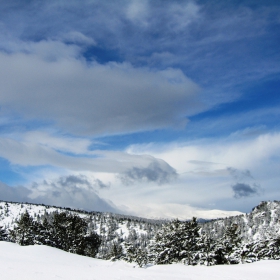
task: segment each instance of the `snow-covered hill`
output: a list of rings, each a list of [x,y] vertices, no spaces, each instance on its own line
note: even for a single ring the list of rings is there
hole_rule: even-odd
[[[227,227],[235,223],[238,227],[243,240],[247,242],[257,240],[267,239],[275,236],[280,235],[280,201],[267,201],[265,202],[261,202],[258,206],[254,207],[250,213],[242,215],[234,216],[205,223],[202,226],[205,231],[209,233],[216,238],[221,237]]]
[[[162,229],[162,225],[167,223],[167,221],[161,220],[153,220],[109,213],[93,212],[89,212],[67,208],[62,208],[51,206],[19,203],[5,202],[0,202],[0,226],[7,232],[15,226],[17,221],[26,210],[36,221],[42,222],[44,218],[50,219],[54,213],[68,212],[79,216],[87,222],[88,228],[88,232],[95,232],[101,237],[102,242],[98,252],[97,257],[104,259],[108,259],[112,258],[112,252],[118,249],[125,250],[125,243],[129,243],[138,248],[147,248],[151,241],[155,236],[158,231]],[[201,223],[200,226],[205,233],[215,239],[221,238],[224,234],[227,228],[233,225],[237,227],[243,243],[251,243],[257,240],[269,240],[272,238],[279,238],[280,234],[280,201],[274,201],[272,202],[262,202],[253,209],[251,213]]]
[[[7,231],[14,228],[17,219],[19,219],[21,215],[27,211],[35,220],[40,221],[49,216],[53,213],[56,212],[60,213],[65,211],[79,216],[87,221],[88,225],[89,231],[94,231],[102,237],[102,244],[99,251],[99,258],[107,258],[107,254],[111,251],[113,244],[119,244],[125,242],[130,242],[135,243],[139,246],[145,247],[149,241],[161,227],[162,223],[167,222],[163,220],[153,220],[142,218],[109,213],[96,212],[92,212],[52,206],[23,203],[8,202],[0,201],[0,225]]]
[[[215,266],[211,267],[201,266],[187,266],[180,264],[153,266],[146,268],[139,268],[132,264],[121,261],[114,262],[101,260],[77,255],[65,252],[51,247],[34,245],[35,246],[21,246],[7,242],[0,242],[0,262],[1,280],[39,280],[53,280],[57,279],[74,280],[92,280],[96,279],[109,280],[119,279],[126,280],[134,280],[138,279],[151,280],[168,280],[172,279],[197,280],[238,280],[243,279],[250,280],[279,279],[280,271],[279,261],[270,260],[257,262],[252,264],[246,264],[227,266]]]

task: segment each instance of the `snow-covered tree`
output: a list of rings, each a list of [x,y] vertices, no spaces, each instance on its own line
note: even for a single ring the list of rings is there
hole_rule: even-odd
[[[240,232],[237,224],[233,224],[229,226],[228,226],[225,231],[223,237],[219,240],[218,241],[215,254],[216,254],[216,258],[217,264],[237,264],[241,262],[242,261],[241,256],[242,252],[241,247],[241,241]]]
[[[205,234],[202,234],[200,239],[198,245],[199,248],[197,253],[197,257],[199,264],[209,266],[215,265],[217,262],[216,257],[216,253],[217,243],[210,235],[203,233]]]
[[[155,264],[166,264],[183,261],[187,264],[190,265],[196,264],[197,260],[194,259],[195,255],[194,253],[198,250],[197,245],[199,237],[199,227],[195,217],[191,221],[187,222],[182,222],[177,219],[170,222],[164,225],[161,230],[157,233],[154,239],[150,249],[150,256]]]
[[[8,235],[5,229],[1,226],[0,227],[0,241],[4,241],[8,239],[7,238]]]
[[[10,237],[11,241],[15,242],[23,246],[24,245],[33,245],[34,243],[34,224],[33,219],[26,210],[20,218],[16,223],[16,225],[13,230],[10,230]]]

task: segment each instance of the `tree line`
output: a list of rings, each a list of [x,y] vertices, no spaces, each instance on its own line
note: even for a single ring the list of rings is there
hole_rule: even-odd
[[[17,243],[22,246],[38,244],[41,245],[46,245],[60,249],[69,252],[92,257],[96,256],[101,242],[99,235],[94,232],[88,232],[88,225],[86,221],[77,215],[70,214],[66,212],[54,212],[52,216],[48,219],[45,217],[42,222],[34,220],[26,210],[17,221],[14,229],[10,230],[8,234],[4,230],[0,231],[1,236],[0,239]]]
[[[55,247],[70,252],[87,256],[113,260],[123,259],[128,262],[135,262],[141,267],[149,263],[156,264],[168,264],[182,262],[187,265],[206,265],[235,264],[247,262],[251,262],[263,259],[280,259],[280,237],[276,235],[270,238],[266,239],[248,242],[243,242],[238,224],[234,223],[226,227],[221,237],[216,238],[208,232],[204,231],[195,218],[190,221],[180,221],[177,219],[163,224],[150,241],[147,243],[145,237],[140,238],[139,234],[132,230],[128,238],[125,240],[114,235],[110,236],[114,231],[117,225],[111,221],[107,221],[108,233],[107,239],[93,231],[95,225],[90,225],[86,220],[77,215],[66,212],[55,212],[51,215],[40,220],[34,220],[27,211],[17,220],[15,227],[7,232],[0,226],[0,240],[8,240],[23,245],[27,245],[40,244]],[[101,233],[104,228],[100,226],[99,230]],[[108,240],[107,247],[105,245]]]
[[[247,243],[243,242],[240,233],[240,231],[237,224],[232,224],[226,228],[221,238],[217,239],[212,238],[209,234],[202,231],[195,217],[190,221],[180,221],[177,219],[163,225],[162,229],[157,233],[152,241],[147,248],[138,248],[129,243],[125,243],[126,253],[122,258],[130,262],[135,262],[140,266],[144,266],[148,263],[159,264],[168,264],[182,262],[187,265],[204,265],[208,266],[226,264],[236,264],[257,261],[263,259],[280,259],[280,236],[276,236],[265,240],[260,240]]]

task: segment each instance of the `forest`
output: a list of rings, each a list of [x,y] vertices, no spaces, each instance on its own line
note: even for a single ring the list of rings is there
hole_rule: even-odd
[[[207,265],[236,264],[257,261],[263,259],[280,259],[280,228],[279,224],[280,210],[280,201],[273,202],[263,202],[254,208],[251,213],[224,219],[200,222],[195,217],[188,221],[172,220],[153,220],[109,213],[93,212],[42,205],[5,202],[0,202],[0,240],[17,243],[22,246],[37,244],[51,246],[71,253],[113,261],[120,260],[137,263],[140,268],[150,264],[162,264],[183,263],[187,265]]]

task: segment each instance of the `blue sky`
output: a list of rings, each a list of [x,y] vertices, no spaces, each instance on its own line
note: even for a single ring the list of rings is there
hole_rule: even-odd
[[[211,218],[249,211],[262,200],[279,200],[280,138],[279,116],[280,112],[280,1],[187,1],[144,0],[110,1],[87,0],[77,1],[31,1],[1,2],[0,15],[0,200],[24,201],[82,208],[89,210],[110,211],[148,217],[188,218],[194,216]]]

